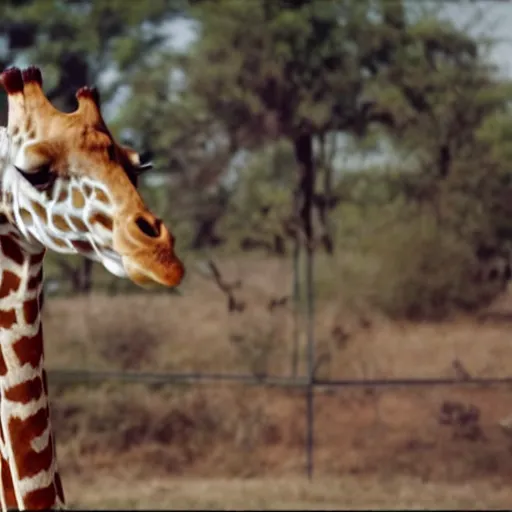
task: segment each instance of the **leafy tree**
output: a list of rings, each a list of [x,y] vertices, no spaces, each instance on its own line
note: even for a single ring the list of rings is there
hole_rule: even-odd
[[[292,142],[299,170],[299,185],[295,194],[296,212],[310,246],[312,239],[312,211],[314,206],[328,203],[335,207],[336,201],[316,194],[316,176],[313,146],[314,138],[321,144],[328,133],[337,132],[365,136],[374,121],[384,127],[387,133],[397,138],[408,132],[407,143],[429,154],[435,151],[425,143],[423,118],[432,115],[427,110],[425,94],[438,95],[469,78],[476,52],[476,42],[454,27],[435,18],[408,19],[404,5],[400,2],[351,1],[339,2],[270,2],[249,3],[233,0],[214,2],[206,0],[197,3],[195,12],[201,26],[200,35],[190,54],[187,78],[189,90],[204,101],[211,112],[234,134],[238,146],[253,147],[280,136]],[[437,124],[452,123],[446,136],[450,138],[456,119],[448,119],[442,105],[435,103]],[[478,80],[485,80],[487,75],[482,71],[465,88],[474,92]],[[445,143],[434,153],[446,152]],[[464,78],[457,76],[462,65]],[[332,186],[328,178],[327,188]]]
[[[118,0],[74,0],[70,3],[59,0],[26,0],[22,2],[6,0],[0,7],[0,31],[8,49],[2,57],[2,68],[16,61],[24,60],[42,67],[44,71],[50,99],[57,102],[61,108],[73,109],[75,105],[74,92],[85,84],[96,84],[107,71],[112,75],[109,87],[103,87],[102,91],[107,99],[126,78],[126,74],[151,57],[152,52],[166,41],[168,36],[162,28],[169,20],[181,13],[185,2],[178,0],[143,0],[136,2],[122,2]]]
[[[440,230],[471,252],[490,242],[499,230],[496,198],[507,179],[507,169],[490,155],[496,153],[497,141],[489,141],[488,119],[500,113],[506,116],[505,100],[509,86],[497,81],[482,55],[482,44],[432,11],[418,14],[399,2],[348,0],[343,2],[309,1],[257,2],[197,0],[190,14],[198,21],[197,38],[187,55],[168,58],[166,72],[160,63],[143,72],[144,81],[153,76],[155,86],[138,88],[137,97],[146,99],[130,105],[132,121],[145,119],[144,134],[150,134],[155,153],[163,157],[169,169],[179,170],[184,181],[193,184],[188,195],[203,205],[216,196],[223,205],[197,223],[198,231],[211,233],[222,215],[236,215],[241,205],[245,214],[238,216],[254,229],[269,225],[268,199],[279,190],[263,150],[234,181],[232,157],[243,150],[254,152],[283,138],[292,149],[299,172],[299,182],[293,195],[294,211],[286,232],[304,240],[311,251],[318,240],[313,236],[314,210],[318,212],[324,247],[333,250],[327,213],[355,196],[346,179],[356,181],[360,200],[377,212],[385,204],[388,211],[406,215],[432,215]],[[361,141],[385,141],[393,170],[366,177],[369,188],[358,178],[344,177],[333,163],[333,138],[350,135]],[[182,71],[178,87],[173,87],[169,78],[177,67]],[[271,183],[272,191],[265,190],[264,179]],[[251,202],[258,213],[248,214]],[[237,224],[235,220],[222,223],[225,227]],[[323,186],[316,180],[322,174]],[[435,236],[427,241],[435,245]],[[465,261],[474,261],[469,253]],[[151,90],[163,91],[157,96]]]

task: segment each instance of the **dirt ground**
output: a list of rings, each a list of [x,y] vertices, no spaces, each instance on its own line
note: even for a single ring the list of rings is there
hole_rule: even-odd
[[[301,391],[216,384],[189,386],[153,386],[139,384],[65,385],[51,382],[52,418],[57,432],[58,454],[68,502],[76,508],[188,508],[247,509],[438,508],[512,508],[512,386],[348,389],[318,391],[315,397],[315,422],[314,481],[305,480],[305,398]],[[97,369],[266,372],[289,376],[293,349],[293,317],[290,307],[268,308],[269,302],[289,280],[280,264],[273,262],[249,273],[242,265],[230,267],[230,278],[243,278],[246,307],[240,314],[228,313],[224,296],[212,283],[196,275],[181,297],[169,295],[101,296],[48,300],[45,323],[48,368]],[[506,296],[477,317],[458,317],[438,324],[391,322],[367,312],[348,312],[343,304],[331,300],[318,303],[316,332],[320,377],[332,378],[467,377],[512,377],[511,298]],[[304,371],[304,338],[299,339],[300,372]]]

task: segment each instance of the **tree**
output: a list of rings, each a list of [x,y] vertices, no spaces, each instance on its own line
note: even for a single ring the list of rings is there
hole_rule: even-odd
[[[214,2],[205,0],[197,3],[195,12],[200,24],[200,36],[190,52],[187,73],[188,91],[205,101],[208,110],[227,127],[239,147],[253,148],[280,137],[287,139],[293,146],[299,172],[299,183],[295,193],[295,210],[308,250],[314,245],[312,217],[317,188],[313,140],[321,141],[332,132],[364,137],[375,124],[381,137],[387,138],[395,151],[410,153],[409,168],[402,175],[400,193],[419,205],[429,205],[437,216],[439,229],[449,230],[455,244],[473,247],[477,256],[490,238],[495,243],[496,220],[491,213],[496,207],[495,197],[509,171],[491,158],[488,148],[477,134],[488,116],[504,110],[507,87],[497,82],[490,67],[481,56],[481,46],[477,40],[432,12],[417,16],[407,10],[402,2],[345,1],[269,2],[250,3],[228,0]],[[434,236],[427,243],[436,243]]]
[[[175,205],[201,207],[202,214],[194,218],[192,247],[200,248],[217,243],[221,236],[217,231],[224,215],[236,214],[243,188],[242,180],[276,179],[265,171],[242,173],[232,163],[242,155],[246,164],[255,165],[254,155],[282,139],[293,151],[299,181],[293,193],[293,213],[286,232],[301,239],[311,252],[320,241],[327,250],[334,251],[327,215],[352,195],[327,149],[335,147],[332,140],[340,136],[385,142],[393,171],[371,176],[371,196],[364,198],[376,211],[384,200],[389,208],[409,215],[428,210],[435,217],[437,227],[451,239],[444,246],[470,247],[475,252],[505,226],[494,211],[503,210],[493,198],[503,194],[508,177],[506,166],[495,159],[498,141],[490,140],[489,119],[499,122],[498,113],[506,117],[507,84],[499,83],[484,58],[480,42],[433,12],[415,13],[405,3],[369,0],[275,2],[270,0],[257,2],[197,0],[189,14],[198,22],[197,38],[185,55],[168,54],[144,66],[130,84],[137,101],[126,106],[120,124],[142,127],[138,133],[179,186],[171,187],[169,198]],[[312,232],[315,209],[322,227],[321,240]],[[262,227],[270,219],[263,214],[254,221]],[[324,177],[323,190],[317,182],[320,172]],[[266,165],[264,156],[256,166]],[[427,242],[436,244],[434,235]]]
[[[387,132],[398,135],[413,124],[404,119],[400,104],[406,105],[412,118],[422,115],[426,107],[422,102],[421,90],[409,81],[414,62],[420,58],[427,62],[437,59],[445,59],[450,75],[441,87],[451,86],[460,63],[471,59],[476,47],[472,39],[437,19],[406,21],[405,8],[400,2],[347,1],[343,2],[261,2],[249,4],[234,0],[216,2],[198,1],[195,12],[201,27],[200,36],[191,51],[187,75],[188,89],[206,102],[208,108],[234,135],[238,146],[253,147],[278,137],[284,137],[292,142],[300,173],[299,185],[296,191],[296,208],[308,243],[312,243],[312,212],[315,202],[316,177],[313,147],[313,138],[321,141],[331,132],[365,135],[374,121],[386,127]],[[395,97],[393,113],[386,105],[378,91],[382,84],[389,84]],[[430,67],[432,81],[438,80],[441,74]],[[420,87],[429,89],[431,84],[420,80]]]

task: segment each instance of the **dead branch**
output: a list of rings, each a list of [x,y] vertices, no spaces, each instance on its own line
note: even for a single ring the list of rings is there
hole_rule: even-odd
[[[271,312],[278,308],[286,306],[290,297],[287,295],[279,298],[272,298],[269,302],[267,306],[267,309]]]
[[[241,282],[239,279],[233,283],[227,283],[223,278],[217,265],[210,258],[207,263],[214,281],[222,292],[226,295],[227,299],[228,312],[240,312],[244,311],[246,306],[245,302],[236,298],[234,294],[234,290],[241,288]]]

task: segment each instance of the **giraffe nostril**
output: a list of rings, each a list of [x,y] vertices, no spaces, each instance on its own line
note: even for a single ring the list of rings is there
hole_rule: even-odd
[[[161,222],[156,219],[152,225],[148,220],[141,216],[139,216],[135,219],[135,223],[142,233],[151,238],[157,238],[160,234],[160,226]]]

